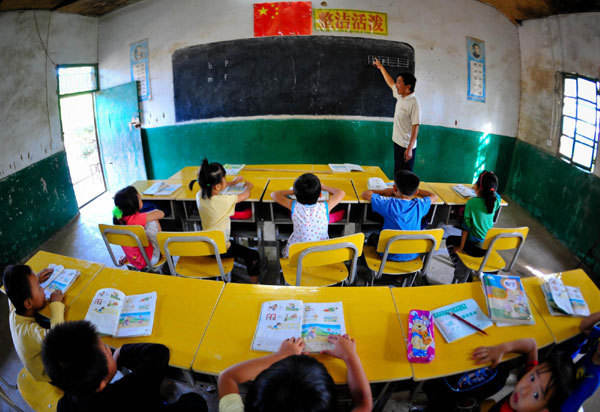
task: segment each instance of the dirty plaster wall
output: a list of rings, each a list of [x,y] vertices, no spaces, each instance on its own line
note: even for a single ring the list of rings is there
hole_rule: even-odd
[[[548,229],[580,258],[584,257],[596,243],[596,247],[585,260],[588,267],[600,280],[600,251],[597,243],[600,230],[600,169],[597,158],[594,173],[589,173],[567,164],[558,157],[560,118],[560,89],[556,83],[556,73],[561,71],[575,73],[600,79],[600,12],[557,16],[527,21],[519,28],[521,55],[521,98],[518,137],[513,157],[507,191],[510,196],[546,225]]]
[[[393,163],[391,151],[391,119],[340,117],[332,118],[287,116],[206,120],[178,125],[175,120],[171,55],[179,48],[200,44],[253,37],[252,2],[235,0],[212,1],[204,0],[180,0],[176,2],[149,0],[101,17],[99,27],[99,60],[101,88],[105,88],[130,81],[129,43],[148,38],[150,53],[149,58],[152,99],[142,103],[147,170],[150,176],[164,179],[185,165],[199,164],[203,155],[224,162],[323,162],[322,156],[317,156],[311,145],[314,138],[327,147],[327,141],[344,137],[346,152],[331,160],[381,165],[388,174]],[[474,0],[422,0],[331,0],[326,7],[386,12],[388,19],[388,36],[345,33],[324,33],[330,35],[366,37],[405,42],[415,48],[417,86],[416,91],[421,103],[423,127],[420,134],[416,170],[425,180],[471,180],[476,168],[500,169],[505,182],[517,128],[520,74],[518,29],[495,9]],[[474,102],[466,100],[467,68],[465,39],[466,35],[486,41],[487,103]],[[283,159],[276,143],[284,138],[289,156]],[[358,149],[366,142],[370,143],[369,150]],[[230,134],[243,129],[249,133]],[[268,152],[257,152],[264,146]],[[318,1],[312,7],[320,8]]]
[[[97,62],[97,19],[68,14],[44,12],[11,12],[0,14],[0,92],[2,102],[0,109],[0,222],[0,266],[17,261],[26,256],[62,227],[79,212],[71,183],[60,130],[58,107],[56,71],[54,64],[45,54],[44,45],[51,59],[57,64]]]

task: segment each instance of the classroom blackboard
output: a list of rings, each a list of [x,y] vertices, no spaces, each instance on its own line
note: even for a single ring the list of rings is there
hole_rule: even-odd
[[[177,121],[240,116],[275,115],[352,115],[378,117],[393,117],[395,100],[378,70],[370,63],[375,55],[384,60],[384,64],[392,76],[402,71],[414,73],[414,49],[406,43],[391,41],[350,37],[316,36],[281,36],[236,40],[193,46],[178,50],[172,56],[175,110]]]

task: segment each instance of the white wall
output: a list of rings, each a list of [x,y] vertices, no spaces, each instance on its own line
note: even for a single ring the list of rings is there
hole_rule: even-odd
[[[521,54],[522,89],[518,138],[528,142],[552,153],[558,153],[558,136],[553,127],[559,123],[560,107],[560,99],[555,99],[555,77],[557,72],[571,72],[600,79],[600,13],[586,13],[556,16],[540,19],[525,21],[519,31]],[[595,174],[600,175],[600,168],[596,168]],[[556,89],[556,93],[560,96],[560,90]]]
[[[97,63],[97,43],[98,19],[68,14],[44,12],[33,12],[16,12],[0,13],[0,95],[0,179],[64,149],[60,129],[58,110],[56,71],[54,65],[46,56],[42,43],[46,45],[49,55],[56,64],[79,63]]]
[[[486,130],[492,133],[515,136],[517,131],[520,76],[520,63],[518,29],[495,9],[474,0],[329,0],[328,8],[358,9],[388,13],[388,36],[376,36],[340,33],[336,35],[368,37],[406,42],[415,47],[416,75],[418,80],[416,90],[422,105],[422,123],[474,130]],[[148,38],[150,51],[150,73],[152,100],[142,103],[144,127],[155,127],[175,124],[171,57],[174,51],[183,47],[220,41],[253,37],[253,23],[252,0],[176,0],[146,0],[100,18],[98,51],[100,65],[101,87],[105,88],[131,81],[128,52],[130,43]],[[487,102],[483,104],[466,100],[467,72],[465,35],[485,40],[487,59]],[[320,2],[314,1],[312,6],[321,9]]]

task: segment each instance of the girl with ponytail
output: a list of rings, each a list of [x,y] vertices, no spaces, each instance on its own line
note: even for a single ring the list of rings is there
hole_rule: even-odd
[[[230,217],[235,213],[235,205],[249,198],[253,185],[246,180],[244,192],[238,195],[224,195],[220,193],[228,187],[244,180],[241,175],[231,182],[225,180],[226,172],[222,165],[216,162],[210,163],[205,157],[198,172],[198,182],[201,190],[196,194],[196,202],[198,207],[203,230],[220,230],[224,233],[228,251],[222,257],[242,258],[245,262],[251,282],[258,283],[260,271],[259,266],[259,255],[257,251],[230,241],[231,222]],[[190,181],[189,185],[190,191],[196,181]]]
[[[473,188],[477,194],[477,197],[469,199],[465,207],[462,228],[462,232],[461,236],[448,236],[446,240],[446,245],[453,264],[456,268],[459,259],[457,253],[462,252],[474,257],[481,257],[485,255],[486,250],[482,249],[483,242],[489,229],[492,228],[495,215],[500,206],[501,197],[497,194],[498,180],[495,174],[490,171],[483,171],[479,176]]]

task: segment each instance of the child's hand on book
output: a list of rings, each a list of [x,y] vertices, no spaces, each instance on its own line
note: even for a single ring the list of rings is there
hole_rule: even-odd
[[[244,179],[243,176],[239,175],[229,184],[232,185],[233,185],[243,182]]]
[[[51,302],[62,302],[64,298],[64,297],[63,293],[59,290],[56,290],[51,293],[49,300]]]
[[[355,341],[346,334],[342,335],[332,335],[328,336],[328,341],[336,346],[333,350],[328,350],[322,351],[322,353],[331,355],[331,356],[347,361],[351,356],[356,355],[356,345]]]
[[[472,359],[476,361],[477,364],[482,364],[486,363],[491,362],[491,367],[495,368],[501,361],[505,352],[500,344],[495,346],[487,347],[483,346],[476,348],[472,355]]]
[[[293,355],[299,355],[303,353],[305,346],[303,339],[299,337],[300,338],[290,338],[283,341],[277,353],[283,357],[287,357]]]
[[[53,272],[53,269],[51,268],[46,268],[44,269],[38,273],[38,278],[40,283],[42,283],[46,281],[50,276]]]

